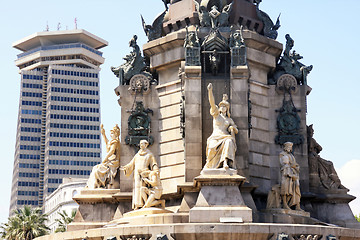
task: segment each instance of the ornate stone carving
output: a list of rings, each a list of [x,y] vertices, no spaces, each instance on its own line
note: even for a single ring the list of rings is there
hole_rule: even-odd
[[[290,36],[289,34],[286,34],[285,39],[286,37],[286,46],[283,55],[280,60],[280,61],[277,65],[275,72],[271,78],[270,76],[269,83],[270,84],[276,84],[276,83],[281,75],[285,74],[289,74],[293,75],[296,79],[298,84],[301,85],[306,85],[307,83],[307,75],[309,74],[313,67],[312,65],[308,66],[307,66],[298,61],[303,58],[302,56],[298,54],[295,50],[292,52],[290,52],[294,45],[294,41]]]
[[[256,11],[257,15],[262,22],[263,22],[264,28],[263,27],[264,36],[275,40],[276,39],[278,35],[277,31],[280,27],[280,15],[279,15],[275,25],[267,13],[264,12],[259,9],[259,6],[262,1],[263,0],[254,0],[254,1],[256,5]]]
[[[301,210],[300,205],[301,194],[300,190],[299,177],[300,168],[295,159],[292,153],[292,149],[293,143],[288,142],[284,144],[284,151],[281,152],[279,156],[280,160],[281,180],[280,189],[280,193],[282,200],[282,207],[285,209],[289,209],[294,205],[296,210]]]
[[[200,54],[201,48],[199,39],[197,34],[197,30],[188,32],[188,28],[186,28],[186,37],[184,42],[185,54],[185,65],[188,66],[199,66],[201,65],[200,58]]]
[[[130,86],[128,90],[130,91],[130,93],[134,95],[138,93],[144,94],[148,94],[150,92],[151,88],[150,89],[151,82],[151,78],[150,78],[144,74],[135,74],[130,80]]]
[[[234,122],[230,117],[230,106],[227,95],[225,93],[222,101],[216,107],[213,92],[213,88],[211,82],[208,87],[208,92],[210,107],[210,113],[213,117],[213,132],[211,136],[207,139],[206,156],[206,163],[203,169],[208,169],[225,168],[223,169],[235,168],[234,163],[235,159],[236,143],[235,136],[238,132],[237,127]]]
[[[276,239],[277,240],[290,240],[289,237],[289,235],[284,233],[280,233],[280,235],[279,233]]]
[[[121,240],[150,240],[151,236],[152,235],[147,234],[145,235],[131,235],[133,236],[129,235],[131,236],[127,235],[122,235],[120,236]]]
[[[301,110],[298,110],[295,106],[292,100],[292,92],[295,92],[297,89],[294,79],[291,75],[283,75],[279,80],[277,87],[277,91],[284,94],[283,105],[279,110],[275,110],[280,113],[277,118],[277,122],[278,134],[275,139],[275,142],[280,145],[284,144],[286,142],[292,142],[296,145],[303,144],[304,138],[300,133],[300,126],[301,120],[298,114]],[[286,95],[290,98],[287,100]]]
[[[319,240],[323,237],[320,235],[321,236],[317,235],[309,235],[311,234],[306,235],[303,234],[299,236],[293,236],[293,239],[296,240]]]
[[[277,82],[276,91],[280,94],[285,94],[287,93],[292,94],[297,92],[298,88],[296,78],[292,75],[288,74],[284,74],[280,76]]]
[[[141,14],[142,25],[145,33],[148,38],[148,41],[151,41],[160,38],[162,34],[162,26],[164,19],[164,17],[167,11],[166,10],[158,16],[151,25],[146,25],[146,24]]]
[[[135,209],[152,206],[156,204],[160,198],[162,193],[162,189],[159,174],[159,169],[155,158],[151,151],[147,149],[149,143],[145,140],[140,140],[140,149],[130,162],[126,165],[120,168],[122,169],[127,177],[134,173],[133,195],[132,202],[132,208]]]
[[[244,66],[247,64],[246,53],[246,48],[244,40],[242,34],[242,27],[241,25],[240,30],[234,31],[231,35],[229,40],[229,44],[231,55],[231,65],[232,67],[239,66]]]
[[[131,39],[129,43],[129,47],[132,47],[133,50],[129,54],[124,57],[125,63],[124,63],[118,67],[111,67],[111,71],[118,77],[120,81],[119,85],[129,85],[130,81],[130,80],[134,75],[142,73],[143,74],[147,77],[151,78],[151,74],[146,72],[145,73],[146,64],[144,63],[144,59],[142,55],[139,47],[137,44],[137,37],[135,34],[132,39]]]
[[[311,126],[307,126],[308,152],[308,156],[310,176],[310,186],[318,189],[320,187],[324,188],[328,190],[335,189],[346,189],[341,183],[336,171],[332,162],[324,159],[320,157],[319,153],[322,151],[322,147],[316,141],[313,137],[314,132],[313,125],[309,125]]]
[[[161,234],[157,235],[157,238],[155,239],[160,240],[168,240],[168,238],[166,234]]]
[[[92,171],[87,182],[86,188],[91,189],[104,188],[109,189],[120,188],[119,182],[114,178],[118,175],[118,171],[120,164],[120,142],[119,138],[120,134],[120,129],[117,124],[110,132],[111,139],[109,141],[105,134],[105,130],[101,123],[101,133],[103,137],[106,147],[107,154],[103,161],[99,164],[93,167]]]
[[[138,147],[141,140],[147,140],[151,146],[152,142],[153,144],[153,139],[150,135],[150,130],[151,120],[148,114],[154,112],[150,109],[145,109],[142,102],[138,101],[136,104],[135,109],[131,111],[131,114],[128,119],[128,136],[126,136],[125,141],[126,144],[131,146]]]
[[[333,235],[328,235],[326,239],[327,240],[337,240],[337,237]]]

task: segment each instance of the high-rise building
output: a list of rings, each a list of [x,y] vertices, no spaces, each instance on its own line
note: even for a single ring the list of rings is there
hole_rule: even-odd
[[[36,33],[14,43],[13,47],[22,51],[17,57],[15,63],[21,76],[21,85],[16,142],[13,171],[10,211],[25,205],[29,205],[42,207],[44,197],[50,194],[61,184],[64,177],[87,178],[91,171],[92,167],[101,161],[99,85],[99,77],[100,65],[105,62],[99,49],[109,45],[106,41],[84,30],[77,29],[64,31],[42,32]]]

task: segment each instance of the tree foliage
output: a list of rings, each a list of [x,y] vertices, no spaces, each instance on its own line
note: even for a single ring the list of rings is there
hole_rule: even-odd
[[[355,214],[355,218],[359,223],[360,221],[360,214],[356,215]]]
[[[14,210],[13,215],[8,218],[8,222],[1,225],[2,230],[1,234],[4,239],[11,240],[31,240],[37,237],[42,236],[48,234],[49,228],[44,224],[47,219],[47,215],[43,214],[42,213],[40,208],[32,208],[29,206],[25,206],[21,209]]]
[[[70,217],[64,209],[62,212],[59,212],[60,218],[55,220],[57,223],[58,221],[58,226],[55,231],[55,233],[61,232],[65,232],[67,229],[67,225],[71,223],[74,219],[76,214],[76,210],[72,211]]]

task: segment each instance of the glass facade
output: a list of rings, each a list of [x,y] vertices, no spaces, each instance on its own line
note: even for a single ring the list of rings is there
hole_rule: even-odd
[[[101,162],[100,121],[99,88],[99,68],[95,69],[75,62],[61,65],[56,63],[41,67],[30,68],[33,63],[30,58],[26,68],[21,68],[21,88],[19,109],[17,141],[15,152],[12,189],[10,210],[22,207],[22,205],[42,206],[44,198],[55,190],[62,181],[63,177],[87,178],[93,166]],[[101,57],[102,53],[87,45],[79,43],[42,46],[26,51],[17,58],[22,58],[38,51],[59,50],[66,48],[84,48]]]

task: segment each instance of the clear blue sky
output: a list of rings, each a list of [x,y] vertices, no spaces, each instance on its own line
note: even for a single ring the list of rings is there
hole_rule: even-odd
[[[335,0],[264,0],[260,8],[265,11],[275,20],[281,11],[281,26],[278,41],[285,43],[285,34],[289,33],[295,41],[295,50],[304,57],[302,63],[315,66],[308,79],[308,83],[313,89],[308,99],[308,124],[314,123],[315,139],[323,146],[322,157],[333,161],[336,167],[340,169],[351,160],[360,160],[360,124],[359,66],[357,58],[360,54],[358,43],[360,38],[357,22],[359,23],[360,1],[356,0],[343,1]],[[78,27],[86,30],[108,41],[110,45],[102,50],[106,59],[101,72],[101,107],[102,121],[107,131],[120,121],[120,108],[113,90],[117,85],[118,81],[110,70],[110,66],[117,66],[123,62],[122,57],[129,53],[128,42],[133,34],[137,34],[139,45],[145,43],[146,39],[141,26],[140,13],[149,24],[157,14],[165,10],[161,0],[104,0],[100,1],[90,0],[70,0],[54,1],[36,0],[30,1],[20,0],[18,1],[7,1],[2,7],[0,18],[2,35],[0,39],[0,52],[1,84],[4,91],[0,94],[1,114],[0,140],[2,172],[0,176],[1,185],[0,190],[0,223],[6,221],[8,214],[14,154],[20,87],[20,80],[17,68],[14,64],[18,50],[12,48],[12,43],[36,32],[44,31],[48,22],[50,30],[55,30],[60,21],[62,30],[74,28],[74,18],[78,18]],[[360,213],[360,207],[356,207],[355,213]]]

